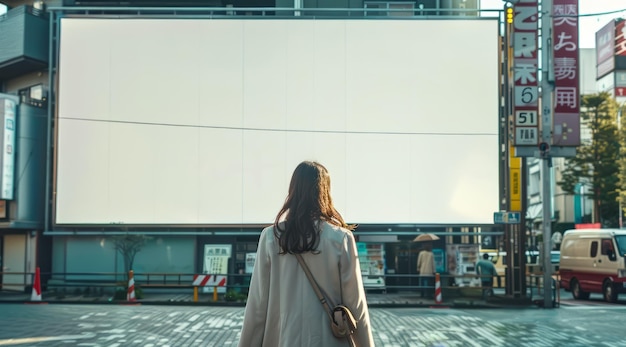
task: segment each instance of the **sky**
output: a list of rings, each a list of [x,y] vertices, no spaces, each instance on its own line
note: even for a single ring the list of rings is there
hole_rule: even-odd
[[[595,33],[611,20],[619,17],[626,18],[626,0],[579,0],[579,14],[584,15],[608,12],[618,10],[623,10],[620,12],[607,15],[587,16],[583,16],[579,18],[580,48],[591,48],[595,47]],[[481,9],[502,9],[505,3],[503,0],[481,0]],[[4,6],[0,4],[0,14],[2,14],[7,10]]]
[[[612,20],[619,17],[626,18],[626,0],[579,0],[579,14],[582,15],[579,19],[579,48],[591,48],[595,47],[595,33]],[[501,0],[481,0],[481,9],[500,9],[504,7],[505,2]],[[584,15],[614,11],[617,10],[623,10],[620,12],[608,15],[588,16]]]

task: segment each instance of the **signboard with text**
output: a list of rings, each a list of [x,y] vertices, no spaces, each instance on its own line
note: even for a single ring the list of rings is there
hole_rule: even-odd
[[[520,212],[514,212],[503,211],[499,212],[494,212],[494,224],[517,224],[521,222],[521,216]]]
[[[0,164],[0,199],[11,200],[14,198],[14,181],[15,159],[15,150],[16,118],[17,106],[19,99],[15,96],[4,94],[0,94],[0,120],[1,124],[2,152],[0,156],[1,163]]]
[[[554,89],[553,146],[571,147],[580,145],[580,98],[579,75],[578,0],[553,0],[553,28],[552,45],[553,55]]]
[[[597,32],[596,33],[596,79],[599,79],[614,70],[615,66],[614,52],[615,32],[615,22],[611,21]]]
[[[622,57],[626,56],[626,20],[622,20],[618,22],[615,26],[615,55]]]
[[[521,165],[521,158],[514,156],[515,152],[513,148],[510,148],[509,153],[510,153],[509,162],[509,184],[510,190],[508,195],[509,197],[509,207],[508,207],[510,211],[522,211],[522,206],[521,202],[522,198],[521,194],[522,188]]]
[[[615,38],[614,42],[615,78],[615,86],[614,93],[615,97],[622,98],[626,97],[626,71],[617,71],[620,69],[626,69],[626,20],[623,19],[610,22],[615,25],[615,30],[614,34]]]
[[[232,245],[228,244],[204,244],[204,252],[203,273],[213,275],[215,281],[221,282],[227,280],[228,266],[232,250]],[[218,293],[226,293],[226,287],[221,286],[217,288]],[[207,293],[213,290],[205,286],[202,292]]]
[[[626,69],[626,19],[621,19],[623,20],[618,20],[615,29],[615,53],[616,69]],[[626,97],[626,71],[615,71],[615,96],[622,98]]]
[[[539,137],[538,105],[538,1],[529,1],[520,1],[514,5],[514,15],[512,36],[513,48],[513,68],[514,82],[513,105],[514,129],[514,146],[537,146]]]

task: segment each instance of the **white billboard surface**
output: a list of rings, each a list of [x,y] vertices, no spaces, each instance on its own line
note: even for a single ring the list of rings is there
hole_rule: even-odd
[[[422,224],[492,223],[493,212],[498,210],[498,29],[496,20],[206,20],[64,18],[61,22],[56,153],[55,220],[56,224],[246,225],[271,223],[285,199],[291,174],[299,161],[318,160],[330,170],[335,205],[349,223]]]

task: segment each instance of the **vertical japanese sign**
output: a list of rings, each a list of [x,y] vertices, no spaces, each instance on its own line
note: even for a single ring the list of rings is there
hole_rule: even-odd
[[[0,199],[7,200],[12,200],[14,197],[14,181],[15,159],[15,140],[16,116],[17,106],[19,99],[14,96],[4,94],[0,94],[0,120],[2,123],[1,131],[2,145],[2,155],[0,155],[1,164],[0,165],[1,172],[0,183]]]
[[[626,20],[622,20],[616,23],[615,30],[615,56],[626,56]]]
[[[553,0],[553,55],[554,89],[553,146],[580,146],[580,108],[579,102],[580,98],[579,81],[578,16],[578,0]]]
[[[522,211],[521,200],[522,181],[521,172],[521,158],[515,157],[514,154],[515,152],[513,148],[510,148],[509,153],[510,153],[509,162],[509,188],[510,190],[508,195],[509,197],[509,211]]]
[[[514,146],[534,146],[538,144],[538,43],[538,2],[534,0],[522,0],[514,5],[513,36],[513,64],[514,86],[513,105],[514,127]]]
[[[253,272],[257,253],[246,253],[245,262],[245,273],[248,274],[252,274]]]
[[[204,251],[204,265],[203,272],[214,276],[214,280],[219,282],[227,279],[229,258],[231,257],[232,245],[226,244],[205,244]],[[218,287],[218,293],[226,293],[226,287]],[[203,288],[204,292],[208,292],[210,288]]]
[[[623,59],[623,57],[626,57],[626,20],[622,20],[616,24],[615,31],[615,59]],[[615,86],[615,97],[626,97],[626,71],[616,71]]]

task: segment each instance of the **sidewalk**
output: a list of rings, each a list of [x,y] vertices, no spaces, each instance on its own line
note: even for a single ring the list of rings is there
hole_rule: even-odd
[[[409,292],[403,293],[366,293],[369,307],[419,307],[460,308],[493,308],[534,307],[529,300],[507,298],[501,293],[496,292],[494,296],[487,299],[472,297],[443,298],[442,303],[438,304],[431,298],[423,298],[418,294],[413,294]],[[223,295],[219,294],[217,302],[213,300],[213,294],[198,294],[198,301],[194,303],[194,297],[192,293],[178,291],[162,292],[146,292],[144,298],[132,303],[122,300],[113,300],[112,295],[85,295],[61,294],[50,292],[42,292],[42,303],[61,304],[129,304],[164,305],[188,305],[229,306],[245,306],[245,302],[224,301]],[[40,303],[31,301],[31,295],[20,292],[0,291],[0,303]]]

